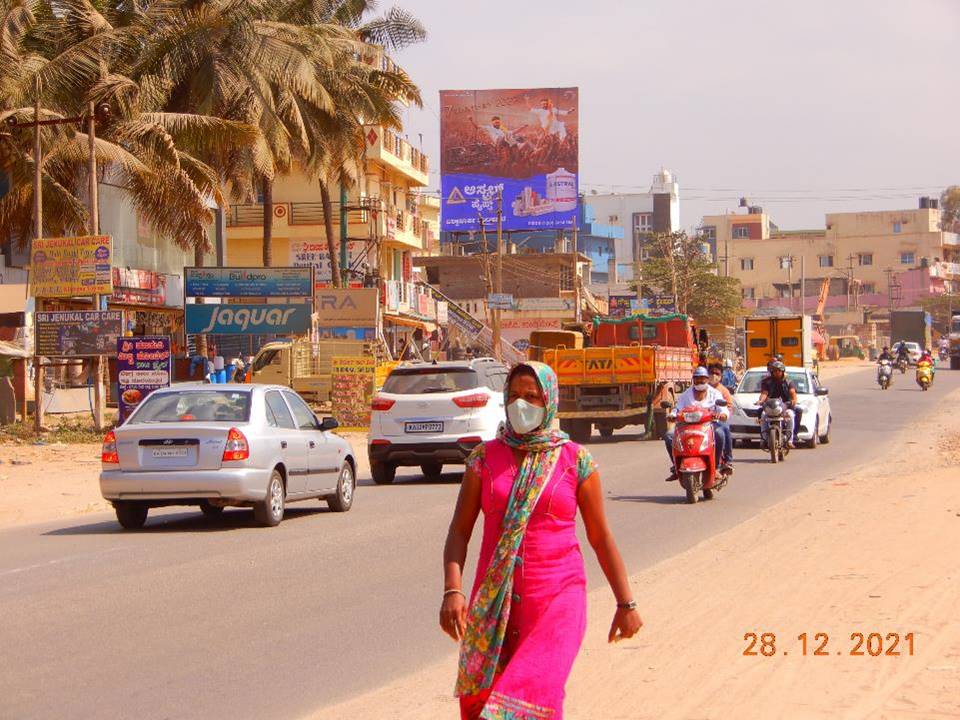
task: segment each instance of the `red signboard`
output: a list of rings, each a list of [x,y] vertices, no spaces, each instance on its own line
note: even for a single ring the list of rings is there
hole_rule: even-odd
[[[161,306],[166,304],[167,292],[167,276],[152,271],[124,268],[112,267],[112,277],[114,290],[110,302],[123,304]]]

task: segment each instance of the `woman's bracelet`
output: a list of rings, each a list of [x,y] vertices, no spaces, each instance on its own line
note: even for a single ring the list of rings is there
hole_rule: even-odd
[[[443,596],[445,598],[452,594],[458,594],[462,596],[466,599],[466,596],[461,589],[452,588],[444,591]]]
[[[638,606],[635,600],[632,600],[627,602],[621,603],[617,603],[617,608],[623,610],[636,610]]]

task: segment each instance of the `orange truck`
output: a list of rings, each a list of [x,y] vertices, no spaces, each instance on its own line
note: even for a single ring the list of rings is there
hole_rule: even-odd
[[[654,316],[636,315],[622,319],[597,319],[582,348],[559,346],[542,350],[542,358],[558,375],[560,398],[559,416],[561,428],[577,442],[588,442],[595,425],[602,437],[610,437],[616,429],[631,425],[643,425],[649,438],[659,438],[666,428],[666,416],[659,404],[673,401],[689,384],[698,360],[697,331],[686,315]]]

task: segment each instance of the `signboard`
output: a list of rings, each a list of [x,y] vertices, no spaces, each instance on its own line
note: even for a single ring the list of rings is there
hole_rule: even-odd
[[[437,323],[442,326],[446,325],[448,322],[448,303],[443,301],[436,301],[436,315]]]
[[[551,88],[545,89],[441,90],[441,205],[442,229],[448,231],[480,230],[479,214],[488,228],[495,227],[498,193],[502,193],[503,225],[504,230],[557,229],[575,227],[578,199],[578,88]]]
[[[376,360],[371,357],[335,357],[331,358],[331,395],[334,415],[343,430],[362,430],[370,428],[371,413],[370,406],[374,391],[376,371]]]
[[[516,300],[517,309],[523,311],[552,311],[573,312],[575,309],[575,301],[571,298],[524,298]]]
[[[112,354],[116,347],[117,338],[123,334],[123,311],[53,311],[35,313],[35,355],[47,357],[77,357],[107,355]]]
[[[235,297],[239,298],[260,297],[313,297],[312,267],[229,268],[217,268],[185,267],[185,296],[190,297]]]
[[[312,267],[314,272],[314,280],[316,284],[332,282],[332,275],[330,259],[326,241],[312,240],[303,241],[291,239],[289,249],[289,264],[293,267]],[[365,251],[365,241],[348,241],[347,245],[348,255],[348,268],[353,268]]]
[[[675,310],[674,296],[661,294],[653,297],[650,303],[651,309],[667,312],[674,312]]]
[[[560,330],[562,326],[562,320],[558,318],[502,318],[501,323],[502,337],[520,350],[525,350],[529,345],[530,332],[537,330]]]
[[[171,379],[171,365],[172,359],[170,338],[166,336],[145,336],[141,337],[121,337],[117,339],[118,406],[120,423],[124,422],[143,399],[156,389],[169,386]]]
[[[317,325],[319,327],[353,326],[358,327],[375,327],[377,322],[378,292],[376,288],[331,288],[317,291],[314,301]]]
[[[343,326],[339,327],[326,327],[316,328],[316,340],[336,339],[345,340],[374,341],[376,338],[376,329],[371,327],[354,327]]]
[[[147,270],[112,267],[112,275],[113,291],[110,302],[122,304],[164,306],[167,300],[167,276]]]
[[[109,295],[112,291],[111,258],[111,238],[107,236],[81,236],[77,237],[43,238],[34,239],[31,259],[30,278],[31,291],[34,297],[46,298],[101,294]]]
[[[446,314],[448,322],[467,334],[472,337],[476,337],[484,329],[484,324],[470,316],[465,310],[458,305],[452,302],[444,295],[432,286],[428,286],[428,290],[435,300],[446,303]]]
[[[497,309],[508,310],[512,309],[514,300],[512,294],[502,293],[490,293],[487,298],[487,304],[490,309]]]
[[[609,307],[608,308],[608,315],[611,317],[620,318],[625,317],[632,313],[631,303],[637,300],[636,293],[620,295],[611,294],[608,298]]]
[[[309,303],[289,304],[201,304],[187,303],[185,307],[185,329],[187,334],[228,334],[251,335],[275,334],[286,335],[302,335],[310,330],[310,307]]]

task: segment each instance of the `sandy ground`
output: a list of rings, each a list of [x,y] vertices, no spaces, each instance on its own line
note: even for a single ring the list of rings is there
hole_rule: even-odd
[[[731,530],[631,578],[646,626],[636,639],[610,647],[605,641],[612,600],[607,588],[591,592],[588,634],[569,683],[565,716],[571,720],[868,718],[872,720],[960,718],[960,456],[960,415],[946,413],[909,427],[880,460],[848,474],[822,481]],[[456,662],[453,652],[447,659],[382,689],[312,715],[313,720],[376,718],[437,720],[457,717],[456,702],[451,698]],[[852,633],[881,633],[883,644],[880,656],[853,655]],[[745,633],[775,633],[775,650],[769,655],[746,656]],[[914,633],[914,654],[909,656],[905,639],[888,656],[888,633]],[[823,656],[812,655],[820,645],[816,632],[829,635]],[[806,656],[798,636],[805,631],[809,638]],[[941,405],[947,409],[960,399],[960,391]]]

